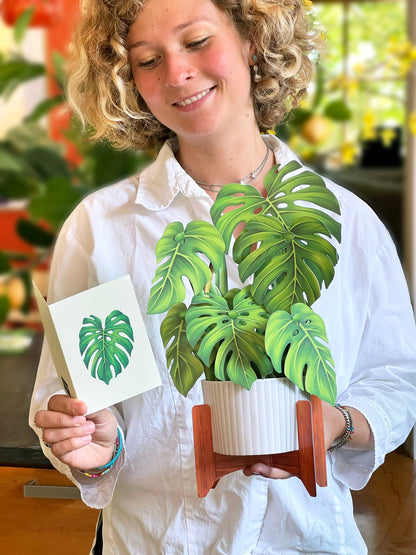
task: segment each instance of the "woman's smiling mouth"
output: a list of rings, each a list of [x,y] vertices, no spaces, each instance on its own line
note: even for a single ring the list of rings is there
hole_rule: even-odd
[[[197,102],[203,98],[212,91],[215,87],[211,87],[195,95],[183,100],[174,103],[174,106],[187,107]]]

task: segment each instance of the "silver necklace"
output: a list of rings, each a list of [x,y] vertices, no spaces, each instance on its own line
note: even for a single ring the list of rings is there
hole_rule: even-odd
[[[247,176],[232,182],[235,183],[239,183],[243,185],[248,185],[258,177],[262,171],[266,164],[269,156],[270,149],[268,145],[265,157],[257,168],[251,172]],[[223,185],[219,185],[207,183],[194,179],[195,182],[203,188],[209,191],[216,192],[222,189]]]

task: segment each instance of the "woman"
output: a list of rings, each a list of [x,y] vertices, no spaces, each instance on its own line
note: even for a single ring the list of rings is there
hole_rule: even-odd
[[[406,287],[392,241],[372,211],[352,194],[328,181],[327,186],[337,195],[342,211],[343,238],[335,279],[313,307],[325,320],[336,368],[339,402],[348,406],[348,412],[324,404],[324,424],[327,449],[347,434],[350,444],[328,454],[328,487],[319,489],[316,499],[309,496],[300,481],[279,469],[259,464],[223,478],[204,500],[196,495],[192,434],[191,407],[202,402],[198,386],[185,399],[173,387],[165,363],[157,316],[144,316],[162,378],[163,386],[88,417],[86,404],[63,395],[45,344],[32,401],[30,420],[43,442],[44,451],[55,466],[79,486],[85,504],[103,509],[103,553],[131,554],[268,553],[366,553],[366,548],[355,524],[349,488],[362,488],[386,454],[404,441],[415,419],[415,325]],[[277,138],[259,132],[276,124],[301,97],[311,76],[311,66],[307,54],[315,46],[300,0],[90,0],[85,3],[81,22],[75,38],[69,95],[82,118],[93,125],[99,138],[106,137],[119,147],[133,146],[139,148],[163,145],[155,162],[138,176],[102,190],[85,199],[64,225],[53,256],[49,302],[130,273],[144,315],[154,272],[154,247],[170,221],[210,220],[209,209],[222,185],[241,179],[263,191],[262,180],[274,163],[284,164],[296,157]],[[237,273],[231,266],[230,274],[237,285]],[[354,435],[347,420],[352,417]]]

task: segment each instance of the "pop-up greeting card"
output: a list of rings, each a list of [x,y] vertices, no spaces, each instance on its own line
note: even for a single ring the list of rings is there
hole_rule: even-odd
[[[35,286],[34,290],[47,340],[56,369],[63,387],[69,396],[83,400],[87,405],[89,413],[105,408],[161,385],[161,380],[130,277],[129,275],[103,284],[49,305]]]

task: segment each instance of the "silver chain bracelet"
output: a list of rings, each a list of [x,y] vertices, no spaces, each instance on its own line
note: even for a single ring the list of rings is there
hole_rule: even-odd
[[[351,441],[354,431],[353,423],[352,418],[350,412],[348,408],[339,404],[333,406],[335,406],[343,415],[346,423],[346,427],[344,432],[342,436],[339,441],[334,444],[330,447],[329,452],[331,452],[342,447]]]

